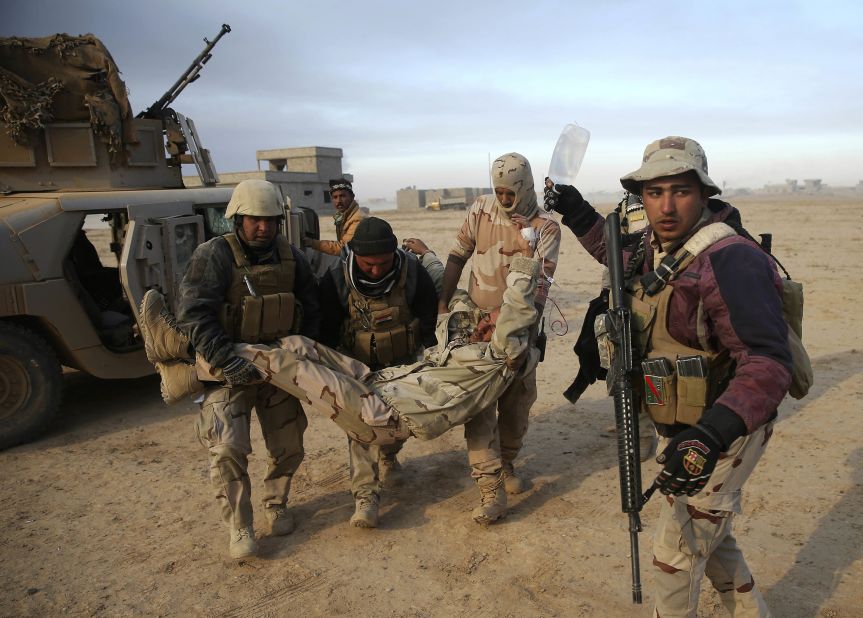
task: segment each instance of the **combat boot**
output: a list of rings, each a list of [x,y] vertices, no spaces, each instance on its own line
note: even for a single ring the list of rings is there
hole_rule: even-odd
[[[195,366],[182,361],[162,362],[156,361],[155,366],[161,378],[160,388],[163,399],[167,405],[172,404],[204,390],[204,386],[198,379]]]
[[[494,522],[505,517],[507,513],[507,502],[502,473],[497,475],[489,475],[480,477],[477,482],[481,495],[481,504],[472,511],[472,517],[478,523],[486,525]]]
[[[140,329],[144,342],[145,352],[148,360],[152,363],[177,360],[177,359],[194,360],[190,353],[189,339],[177,326],[175,316],[166,308],[164,295],[154,289],[150,289],[143,296],[140,307]]]
[[[270,506],[265,508],[265,515],[270,524],[271,535],[276,536],[283,536],[291,534],[295,527],[292,513],[288,509],[285,505]]]
[[[511,462],[503,463],[502,473],[504,481],[504,487],[507,494],[514,495],[522,493],[530,488],[530,484],[515,473],[513,465]]]
[[[390,455],[382,455],[379,461],[379,481],[383,487],[391,488],[401,485],[403,481],[403,469],[395,454]]]
[[[350,520],[351,526],[361,528],[376,528],[378,525],[379,497],[376,493],[365,496],[358,496],[355,500],[355,512]]]
[[[243,528],[232,530],[230,534],[230,538],[229,553],[232,558],[237,559],[251,557],[257,554],[258,548],[253,527],[248,526]]]

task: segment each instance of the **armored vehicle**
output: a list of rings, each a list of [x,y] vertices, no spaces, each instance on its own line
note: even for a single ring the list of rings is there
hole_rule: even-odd
[[[230,28],[225,25],[171,90],[138,117],[133,117],[120,74],[106,47],[92,35],[72,36],[61,34],[41,39],[0,38],[0,296],[0,449],[26,441],[45,428],[60,405],[64,366],[102,378],[135,378],[154,371],[146,359],[136,323],[136,310],[145,290],[154,286],[163,292],[174,307],[180,278],[195,247],[208,238],[230,230],[223,213],[233,189],[215,187],[218,177],[207,150],[202,148],[192,121],[167,106],[186,85],[197,78],[214,45]],[[183,186],[180,163],[194,163],[205,187],[190,190]],[[104,237],[105,251],[98,253],[92,236]]]

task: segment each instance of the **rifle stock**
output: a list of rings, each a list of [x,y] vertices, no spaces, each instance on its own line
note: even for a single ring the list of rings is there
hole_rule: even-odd
[[[621,245],[620,216],[616,211],[607,216],[605,227],[606,253],[611,282],[610,295],[610,308],[607,314],[608,332],[614,348],[609,387],[614,400],[622,512],[628,513],[631,550],[632,592],[633,603],[642,604],[638,541],[638,534],[642,529],[639,513],[644,503],[641,488],[641,477],[637,410],[635,406],[632,382],[633,356],[631,329],[631,315],[624,302],[624,272]]]

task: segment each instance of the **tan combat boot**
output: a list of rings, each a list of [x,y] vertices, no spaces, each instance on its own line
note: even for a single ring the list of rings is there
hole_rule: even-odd
[[[288,509],[285,505],[270,506],[265,508],[265,515],[270,525],[271,535],[276,536],[283,536],[291,534],[295,527],[292,513]]]
[[[203,384],[199,381],[195,367],[183,361],[161,362],[156,361],[155,366],[161,378],[160,386],[162,397],[166,404],[170,405],[204,390]]]
[[[481,477],[476,481],[481,493],[481,504],[472,511],[472,517],[478,523],[486,525],[494,522],[505,517],[507,513],[507,501],[502,472],[497,475],[487,475]]]
[[[382,455],[379,461],[379,481],[383,487],[391,488],[401,485],[403,481],[403,474],[402,467],[395,454],[390,455]]]
[[[379,496],[375,494],[365,496],[360,496],[355,499],[355,512],[350,520],[350,525],[354,527],[363,528],[375,528],[378,526]]]
[[[232,530],[230,534],[229,554],[232,558],[237,559],[251,557],[257,555],[258,547],[255,537],[253,526],[248,526],[243,528]]]
[[[188,337],[177,327],[175,318],[166,307],[164,296],[155,289],[150,289],[143,296],[140,307],[140,320],[139,324],[145,347],[146,356],[151,363],[178,360],[176,359],[194,360],[190,354]]]
[[[514,495],[522,493],[527,490],[530,486],[529,482],[520,477],[515,473],[513,465],[511,462],[505,462],[502,469],[502,473],[504,481],[504,487],[507,494]]]

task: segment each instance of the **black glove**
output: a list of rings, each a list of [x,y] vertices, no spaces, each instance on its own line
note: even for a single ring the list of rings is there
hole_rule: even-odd
[[[662,494],[684,495],[693,496],[702,490],[713,472],[722,450],[720,439],[711,428],[699,424],[684,430],[675,436],[660,455],[656,456],[656,461],[664,466],[654,482]]]
[[[574,186],[558,184],[552,186],[547,178],[544,190],[544,203],[546,210],[553,210],[565,216],[574,214],[584,207],[584,200],[580,193]]]
[[[235,386],[249,384],[262,380],[262,376],[258,369],[251,363],[242,357],[236,356],[230,359],[222,369],[225,380],[229,386]]]

